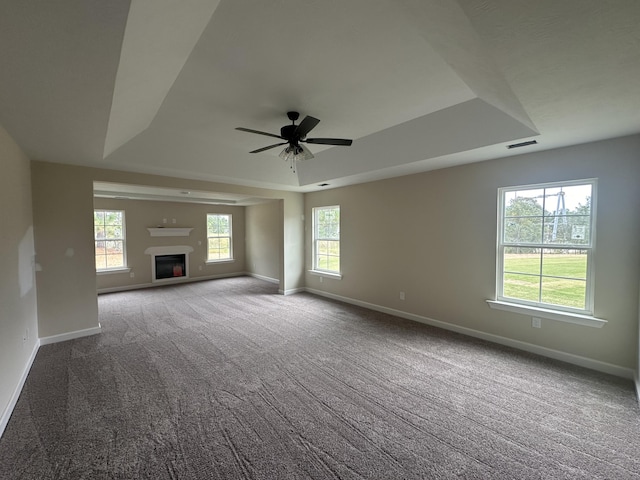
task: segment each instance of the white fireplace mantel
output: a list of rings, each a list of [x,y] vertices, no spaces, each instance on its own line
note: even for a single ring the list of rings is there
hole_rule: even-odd
[[[189,236],[193,228],[171,227],[158,227],[154,228],[147,228],[147,229],[152,237],[170,236],[174,237],[181,236]]]

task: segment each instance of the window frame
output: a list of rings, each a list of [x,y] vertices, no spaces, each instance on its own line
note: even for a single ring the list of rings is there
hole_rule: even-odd
[[[94,220],[93,224],[94,236],[94,261],[96,272],[101,274],[125,271],[129,271],[127,260],[127,252],[126,245],[127,247],[126,234],[126,219],[125,210],[100,208],[94,208]],[[122,221],[121,225],[122,230],[122,234],[121,238],[114,238],[96,239],[96,229],[95,214],[97,212],[116,212],[120,214]],[[122,242],[123,262],[121,266],[114,267],[98,268],[97,264],[95,264],[95,258],[98,256],[97,251],[98,242],[105,242],[107,241],[118,241]],[[103,222],[102,226],[106,228],[107,224]],[[107,256],[105,252],[104,256]]]
[[[594,259],[596,246],[597,178],[583,179],[504,187],[498,189],[498,212],[496,262],[496,293],[495,302],[529,309],[540,312],[550,312],[550,316],[545,317],[555,319],[553,313],[565,313],[575,316],[593,318],[594,310]],[[578,185],[591,185],[589,243],[584,245],[576,244],[554,244],[544,243],[544,234],[539,242],[505,242],[505,215],[506,211],[505,198],[508,192],[528,190],[544,190],[554,188],[577,186]],[[543,258],[544,250],[582,250],[586,252],[585,296],[584,308],[579,308],[548,303],[540,301],[533,301],[505,296],[504,291],[504,250],[510,247],[536,248],[541,250],[541,258]],[[538,274],[530,274],[538,277],[540,281],[538,289],[539,293],[539,300],[542,290],[542,279],[554,276],[544,275],[541,264]],[[545,207],[543,202],[541,228],[544,229]],[[498,308],[492,304],[492,308]]]
[[[341,224],[340,205],[332,205],[328,206],[312,207],[312,272],[324,275],[335,276],[341,278],[342,261],[341,260]],[[334,210],[337,209],[339,213],[338,228],[338,239],[325,237],[319,237],[318,232],[319,223],[318,222],[319,212],[326,210]],[[327,257],[337,257],[339,266],[338,270],[335,270],[318,267],[318,243],[322,241],[337,241],[338,243],[339,255],[327,255]]]
[[[207,213],[206,216],[205,230],[206,234],[206,263],[217,263],[232,262],[234,261],[233,250],[233,214],[229,213]],[[229,258],[210,258],[209,240],[213,238],[227,238],[229,243]],[[220,216],[228,217],[229,229],[229,235],[210,235],[209,228],[209,217],[211,216],[222,217]]]

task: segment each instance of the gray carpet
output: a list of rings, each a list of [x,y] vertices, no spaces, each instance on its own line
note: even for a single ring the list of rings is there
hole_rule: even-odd
[[[634,389],[631,382],[308,294],[280,296],[273,285],[247,276],[99,296],[102,335],[41,347],[0,446],[0,479],[313,479],[617,479],[640,478],[640,425]]]

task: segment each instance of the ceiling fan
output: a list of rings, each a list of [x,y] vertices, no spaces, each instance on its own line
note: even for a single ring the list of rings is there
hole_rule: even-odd
[[[343,146],[351,146],[352,140],[348,139],[326,138],[306,138],[307,134],[321,121],[311,116],[307,116],[297,125],[294,124],[299,117],[299,112],[291,111],[286,114],[293,124],[283,126],[279,135],[241,127],[237,127],[236,130],[263,135],[280,139],[285,141],[251,151],[250,153],[259,153],[283,145],[287,145],[284,150],[280,153],[280,157],[290,162],[291,168],[295,171],[295,165],[297,161],[306,160],[314,157],[312,153],[301,143],[330,145]]]

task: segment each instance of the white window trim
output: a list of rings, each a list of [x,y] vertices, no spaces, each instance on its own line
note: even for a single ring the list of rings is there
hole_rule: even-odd
[[[123,265],[118,267],[98,269],[96,266],[96,274],[100,275],[116,273],[125,273],[131,270],[128,266],[127,251],[126,228],[126,216],[124,210],[116,209],[98,208],[94,208],[94,214],[96,211],[109,212],[122,212],[122,239],[123,245]],[[97,240],[95,237],[95,221],[94,224],[94,266],[95,264],[95,247]]]
[[[316,214],[319,210],[340,209],[340,205],[332,205],[328,206],[312,207],[312,267],[309,271],[311,274],[329,277],[342,278],[341,270],[339,271],[317,268],[316,261],[317,260],[316,253],[316,244],[318,240],[316,237]],[[341,237],[338,241],[340,244],[340,256],[338,257],[340,261],[340,269],[342,269],[342,260],[341,256],[342,252],[341,245]],[[341,222],[341,216],[340,218],[340,224]],[[341,236],[341,230],[340,232],[340,238]]]
[[[342,279],[342,276],[343,277],[341,273],[337,273],[333,271],[328,271],[312,269],[307,271],[312,275],[337,279]]]
[[[131,267],[115,267],[117,268],[106,269],[96,270],[97,275],[105,275],[112,274],[127,273],[131,271]]]
[[[569,323],[599,328],[608,323],[606,320],[589,315],[575,313],[539,307],[531,306],[509,302],[496,300],[486,300],[487,304],[493,309],[505,311],[531,316],[539,317],[560,322]]]
[[[205,263],[207,264],[211,264],[230,263],[234,263],[236,260],[233,258],[229,259],[218,259],[206,260]]]
[[[205,224],[206,242],[206,248],[207,250],[205,264],[224,263],[231,263],[235,261],[233,250],[233,215],[228,213],[207,213],[207,223]],[[220,216],[224,215],[229,217],[229,237],[210,237],[208,230],[208,216],[212,215],[211,216],[215,215]],[[208,244],[210,238],[229,238],[229,258],[215,259],[210,259],[209,256],[209,242]]]
[[[597,178],[584,179],[505,187],[498,189],[498,212],[496,252],[496,294],[495,299],[486,301],[491,308],[540,317],[563,322],[590,326],[601,328],[607,321],[593,316],[594,308],[594,279],[593,256],[596,246],[597,182]],[[504,297],[500,294],[503,290],[503,258],[502,251],[505,247],[502,240],[504,216],[504,197],[506,192],[519,190],[551,188],[561,186],[582,185],[592,184],[591,199],[591,217],[590,246],[576,246],[576,249],[587,251],[587,266],[585,300],[585,309],[581,309],[534,302]]]

